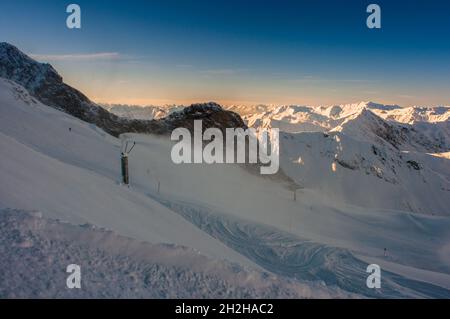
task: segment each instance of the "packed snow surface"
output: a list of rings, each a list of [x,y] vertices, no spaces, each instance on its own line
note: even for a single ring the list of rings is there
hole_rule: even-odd
[[[41,213],[12,210],[0,210],[0,250],[1,256],[0,297],[13,298],[187,298],[306,298],[354,297],[358,295],[347,293],[339,289],[331,289],[318,284],[304,283],[275,276],[268,273],[255,270],[247,270],[238,265],[208,258],[184,247],[165,244],[151,244],[120,236],[113,232],[97,228],[88,224],[77,226],[43,218]],[[66,269],[68,264],[76,264],[81,267],[82,277],[81,289],[66,289]]]

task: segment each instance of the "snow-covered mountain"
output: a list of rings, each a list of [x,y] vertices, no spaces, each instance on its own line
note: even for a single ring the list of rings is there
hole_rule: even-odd
[[[279,118],[295,114],[296,116],[290,119],[291,122],[295,121],[295,117],[300,118],[306,114],[297,113],[300,111],[311,114],[319,114],[325,116],[326,118],[341,119],[353,114],[358,113],[365,109],[369,110],[386,120],[392,120],[403,123],[411,124],[424,121],[434,123],[448,120],[450,115],[449,106],[425,107],[418,106],[406,107],[402,107],[398,105],[388,105],[372,102],[363,102],[339,105],[319,106],[293,105],[287,105],[277,106],[273,105],[239,106],[231,106],[227,107],[244,116],[249,115],[255,115],[260,116],[264,113],[278,116]]]
[[[445,152],[450,149],[450,138],[445,129],[445,124],[450,125],[450,121],[444,122],[442,126],[436,125],[432,125],[435,129],[436,134],[432,135],[422,131],[418,126],[394,122],[390,121],[386,121],[368,109],[363,109],[358,113],[346,117],[342,123],[329,131],[332,132],[340,132],[359,140],[379,145],[384,143],[388,143],[396,149],[404,151],[411,151],[435,153]]]
[[[280,145],[281,159],[281,169],[298,184],[308,188],[315,188],[322,191],[336,200],[361,206],[405,210],[427,214],[450,215],[450,166],[448,162],[448,153],[450,149],[450,107],[425,108],[421,107],[402,108],[395,105],[384,105],[371,102],[363,102],[355,104],[313,107],[303,106],[282,106],[243,117],[248,125],[259,130],[265,129],[278,128],[283,132]]]
[[[258,128],[282,127],[280,150],[282,172],[302,186],[295,192],[279,180],[264,178],[238,165],[209,164],[177,165],[170,160],[172,144],[166,135],[125,133],[121,139],[137,142],[129,158],[131,187],[120,185],[120,140],[92,122],[84,120],[68,110],[42,103],[43,97],[20,83],[28,83],[24,76],[0,63],[0,68],[8,78],[0,78],[0,181],[0,273],[0,295],[14,297],[305,297],[450,298],[450,176],[446,129],[448,120],[446,107],[417,112],[420,116],[389,118],[382,113],[398,114],[400,107],[365,103],[348,106],[261,108],[261,113],[246,116],[247,123]],[[160,120],[165,129],[190,125],[194,119],[203,119],[208,126],[247,126],[236,113],[225,111],[216,103],[196,104],[175,112]],[[66,277],[59,272],[66,262],[80,264],[86,272],[84,290],[78,294],[60,291]],[[382,267],[382,289],[371,289],[366,286],[367,266],[372,262]],[[49,272],[27,273],[31,269]],[[10,53],[7,66],[15,57]]]
[[[283,131],[296,133],[301,132],[313,132],[342,131],[345,125],[347,129],[354,128],[349,134],[365,134],[364,130],[371,126],[371,131],[378,129],[380,134],[391,132],[400,140],[392,142],[402,144],[406,147],[418,147],[422,150],[426,149],[432,152],[444,152],[450,150],[450,107],[411,107],[405,108],[395,105],[384,105],[371,102],[362,102],[354,104],[326,106],[281,106],[267,109],[263,111],[258,111],[245,115],[244,118],[250,127],[261,128],[267,128],[276,127]],[[388,133],[384,138],[390,138]]]
[[[125,118],[139,120],[144,120],[161,119],[169,115],[170,113],[178,111],[186,107],[184,106],[169,105],[163,106],[156,106],[152,105],[142,106],[137,105],[117,104],[110,104],[106,103],[104,104],[100,104],[101,106],[110,112],[120,117]]]

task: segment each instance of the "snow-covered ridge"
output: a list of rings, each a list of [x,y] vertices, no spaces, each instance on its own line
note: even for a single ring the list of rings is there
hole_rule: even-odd
[[[383,139],[397,148],[408,151],[412,150],[433,153],[446,152],[450,150],[450,107],[416,107],[402,108],[396,105],[384,105],[371,102],[363,102],[354,104],[315,107],[305,106],[281,106],[262,112],[258,112],[244,116],[248,125],[257,129],[268,129],[275,127],[285,132],[297,133],[302,132],[328,132],[339,131],[350,136],[355,139],[361,139],[367,142],[378,143]]]
[[[165,117],[174,112],[176,112],[186,107],[186,106],[167,105],[163,106],[146,105],[146,106],[133,105],[121,104],[109,104],[105,103],[100,105],[110,112],[120,117],[125,118],[137,120],[144,120],[161,119]]]
[[[450,106],[430,106],[428,107],[422,106],[402,107],[398,105],[387,105],[370,101],[362,101],[362,102],[338,105],[318,106],[296,105],[282,105],[278,106],[274,105],[238,106],[229,106],[228,108],[244,116],[273,115],[277,115],[280,117],[284,115],[292,115],[300,112],[312,114],[319,114],[331,119],[341,119],[360,112],[364,109],[370,110],[384,119],[393,120],[398,122],[410,124],[423,121],[428,122],[438,122],[447,121],[450,116]]]
[[[46,78],[54,78],[55,80],[62,81],[62,79],[56,71],[50,64],[44,63],[37,63],[15,47],[5,42],[0,42],[0,65],[3,65],[0,69],[0,77],[7,78],[23,85],[33,92],[42,86]]]
[[[349,116],[362,112],[364,110],[369,110],[383,119],[395,121],[407,124],[413,124],[416,122],[428,122],[432,123],[448,121],[450,117],[450,106],[424,107],[415,106],[411,107],[403,107],[396,105],[387,105],[371,102],[360,102],[351,104],[324,106],[309,106],[291,105],[273,106],[264,108],[260,106],[256,108],[248,107],[245,113],[247,119],[266,117],[273,117],[279,120],[284,118],[291,123],[298,123],[309,117],[319,116],[322,120],[324,128],[333,128],[333,123],[338,123]],[[243,108],[236,108],[237,113]],[[319,115],[323,116],[322,119]]]

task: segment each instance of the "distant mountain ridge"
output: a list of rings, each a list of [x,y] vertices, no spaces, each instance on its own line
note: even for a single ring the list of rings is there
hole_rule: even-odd
[[[282,131],[291,133],[308,132],[334,132],[338,131],[347,134],[353,138],[361,139],[367,142],[379,143],[383,140],[395,148],[406,151],[415,150],[421,152],[441,153],[450,151],[450,107],[443,106],[439,107],[413,107],[403,108],[397,105],[385,105],[372,102],[361,102],[353,104],[325,106],[305,106],[289,105],[276,107],[265,111],[243,116],[248,125],[257,129],[268,129],[275,127]]]
[[[166,106],[144,105],[146,106],[123,104],[119,104],[101,103],[100,106],[101,106],[110,112],[120,117],[124,118],[140,120],[145,120],[160,119],[165,117],[169,114],[176,111],[184,108],[186,106],[179,106],[171,105]]]

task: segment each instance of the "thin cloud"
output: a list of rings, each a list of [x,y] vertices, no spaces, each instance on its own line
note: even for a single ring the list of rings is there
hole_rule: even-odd
[[[177,64],[176,66],[177,68],[186,69],[192,69],[193,67],[193,65],[189,64]]]
[[[360,93],[372,95],[376,94],[380,94],[379,93],[378,91],[372,91],[368,90],[370,91],[363,91]]]
[[[277,73],[273,73],[272,78],[280,80],[284,80],[295,83],[372,83],[379,81],[374,79],[354,78],[332,78],[322,77],[311,75],[306,75],[294,76],[289,74]]]
[[[200,73],[204,75],[215,76],[216,76],[234,75],[241,72],[243,70],[239,69],[209,69],[207,70],[201,70]]]
[[[31,54],[30,56],[35,59],[39,60],[62,61],[81,61],[104,60],[108,60],[117,59],[121,57],[120,53],[114,52],[99,52],[101,53],[79,54]]]
[[[367,79],[357,79],[337,78],[334,79],[330,78],[316,78],[311,76],[307,76],[305,77],[299,78],[294,80],[294,81],[299,82],[333,82],[340,83],[338,82],[349,83],[368,83],[377,82],[377,80]]]
[[[411,99],[416,98],[416,96],[405,94],[400,94],[396,96],[400,97],[398,98]]]

